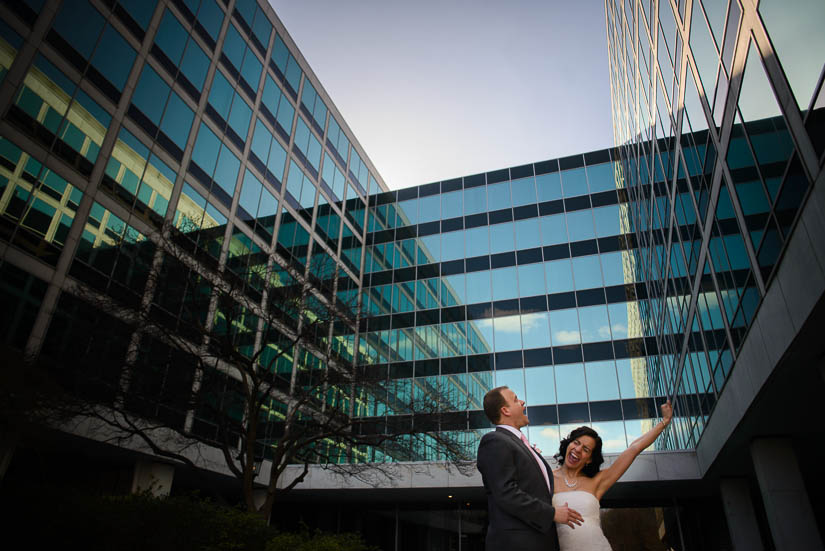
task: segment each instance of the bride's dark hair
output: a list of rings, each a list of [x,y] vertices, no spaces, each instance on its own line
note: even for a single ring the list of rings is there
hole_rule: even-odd
[[[602,440],[596,431],[589,427],[585,426],[581,426],[571,431],[567,437],[561,440],[560,444],[559,451],[554,457],[561,466],[563,464],[567,448],[571,442],[583,436],[588,436],[594,439],[595,443],[594,449],[592,450],[590,463],[584,466],[580,473],[592,478],[600,471],[600,467],[604,461],[602,454]]]

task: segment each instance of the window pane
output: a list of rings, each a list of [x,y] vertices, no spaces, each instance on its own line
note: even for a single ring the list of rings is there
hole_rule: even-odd
[[[558,399],[558,403],[564,403],[587,402],[587,397],[584,369],[581,364],[555,365]]]
[[[522,250],[541,246],[539,228],[539,223],[537,218],[530,218],[515,222],[515,227],[516,249]]]
[[[581,342],[578,318],[576,308],[553,311],[549,312],[552,335],[552,346],[558,346],[572,344],[576,344]]]
[[[586,171],[589,185],[590,193],[595,193],[610,190],[616,188],[616,183],[614,179],[614,172],[613,163],[605,163],[592,166],[587,166]]]
[[[570,259],[562,259],[556,261],[546,262],[545,266],[547,289],[548,294],[571,291],[574,289],[571,263]]]
[[[540,217],[540,224],[542,240],[542,245],[554,245],[568,242],[567,232],[564,214]]]
[[[544,267],[542,263],[533,263],[535,264],[522,265],[518,266],[518,280],[519,296],[526,297],[541,295],[545,294],[545,288]]]
[[[516,281],[517,274],[515,267],[508,267],[491,271],[492,279],[493,299],[494,301],[514,298],[518,298],[518,291],[517,286],[512,284]]]
[[[536,182],[538,193],[538,198],[539,202],[562,199],[560,174],[555,172],[536,176]]]
[[[505,351],[521,349],[521,338],[520,317],[519,315],[494,318],[495,342],[495,351]]]
[[[608,313],[606,305],[595,305],[597,306],[583,307],[579,309],[579,315],[580,321],[582,342],[592,342],[607,341],[611,340],[611,334],[608,319]]]
[[[513,223],[509,222],[508,223],[498,224],[490,226],[490,233],[491,253],[494,254],[503,252],[512,251],[515,249],[514,242]]]
[[[572,263],[576,290],[593,288],[602,286],[602,278],[598,255],[591,255],[591,256],[572,258]]]
[[[469,258],[486,255],[490,254],[489,235],[489,226],[482,226],[480,227],[465,230],[466,240],[466,256]]]
[[[591,239],[595,238],[595,233],[592,215],[590,209],[580,210],[582,211],[568,212],[566,215],[568,230],[571,242]]]
[[[537,313],[521,315],[521,320],[523,344],[524,349],[544,348],[551,346],[549,321],[547,312],[539,312]]]
[[[530,368],[524,369],[526,385],[526,402],[530,405],[552,404],[556,403],[556,399],[554,369],[552,365]]]
[[[562,184],[564,197],[569,197],[588,194],[588,190],[585,171],[584,167],[563,171],[561,173]]]
[[[585,364],[588,390],[588,396],[590,401],[612,400],[619,398],[619,391],[614,362],[612,360],[601,362],[589,362]]]

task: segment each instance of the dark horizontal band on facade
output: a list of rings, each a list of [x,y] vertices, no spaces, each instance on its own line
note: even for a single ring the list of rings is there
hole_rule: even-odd
[[[453,179],[392,191],[388,191],[370,196],[370,206],[380,205],[444,193],[528,177],[599,164],[619,160],[619,150],[615,148],[601,150],[562,158],[497,170],[485,173]]]
[[[614,400],[528,406],[527,411],[531,426],[558,425],[581,423],[653,419],[658,417],[657,404],[663,403],[664,397],[648,397]],[[422,431],[452,431],[488,429],[492,426],[482,410],[471,410],[432,414],[379,416],[373,417],[360,417],[355,423],[357,432],[362,435],[384,434],[406,426]],[[706,394],[685,396],[686,408],[678,413],[684,416],[696,416],[706,413],[713,404],[713,396]]]

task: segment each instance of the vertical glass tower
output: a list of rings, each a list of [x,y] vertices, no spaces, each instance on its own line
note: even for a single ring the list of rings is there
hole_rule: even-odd
[[[799,2],[793,9],[781,2],[698,1],[607,2],[606,6],[615,139],[622,158],[620,176],[627,183],[633,229],[639,243],[639,268],[648,287],[650,308],[643,317],[647,333],[655,336],[660,354],[651,363],[651,381],[657,393],[676,397],[677,420],[673,446],[694,448],[729,376],[760,305],[775,276],[776,270],[813,182],[822,174],[824,94],[821,83],[824,10],[822,2]]]

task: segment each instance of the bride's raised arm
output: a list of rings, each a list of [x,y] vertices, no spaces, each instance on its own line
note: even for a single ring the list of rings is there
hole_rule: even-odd
[[[596,481],[596,496],[599,500],[607,491],[626,471],[639,454],[654,442],[672,420],[673,410],[669,400],[661,406],[662,420],[654,427],[646,433],[635,440],[631,444],[609,467],[601,471],[594,477]]]

